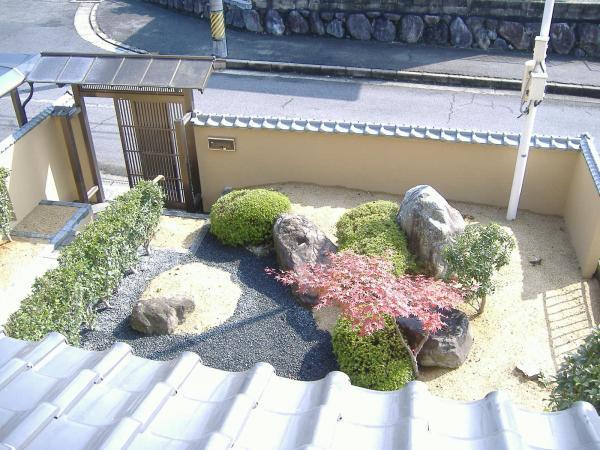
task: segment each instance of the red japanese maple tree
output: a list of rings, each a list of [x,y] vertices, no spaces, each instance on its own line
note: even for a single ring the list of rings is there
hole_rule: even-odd
[[[446,282],[421,275],[406,275],[398,277],[393,274],[393,264],[385,258],[360,255],[348,251],[329,255],[329,264],[307,264],[299,267],[294,271],[279,272],[271,269],[266,270],[284,285],[294,286],[300,294],[318,295],[319,301],[315,308],[318,309],[327,306],[338,306],[342,316],[350,321],[358,330],[360,335],[369,335],[385,326],[385,318],[389,316],[394,317],[416,318],[421,322],[425,335],[415,348],[411,349],[395,321],[397,331],[411,358],[415,375],[418,376],[417,356],[428,336],[443,327],[442,314],[443,310],[454,307],[463,301],[462,291],[457,287]]]

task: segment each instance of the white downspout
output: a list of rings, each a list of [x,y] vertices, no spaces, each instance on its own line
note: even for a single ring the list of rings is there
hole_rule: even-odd
[[[535,40],[533,59],[526,62],[522,88],[522,111],[525,116],[523,128],[521,135],[510,197],[507,213],[507,220],[514,220],[516,217],[523,184],[533,129],[537,108],[544,98],[547,76],[545,63],[551,22],[555,0],[546,0],[543,15],[540,34]]]

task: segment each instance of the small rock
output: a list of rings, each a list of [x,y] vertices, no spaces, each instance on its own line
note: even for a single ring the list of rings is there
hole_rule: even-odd
[[[297,10],[293,10],[288,13],[287,19],[287,24],[288,28],[292,33],[297,34],[304,34],[308,33],[309,29],[309,25],[306,19]]]
[[[566,55],[570,53],[574,46],[576,41],[575,34],[568,24],[564,23],[553,23],[550,28],[550,44],[556,53]]]
[[[509,43],[519,50],[528,50],[532,42],[530,35],[526,32],[525,28],[521,23],[508,21],[503,21],[499,23],[497,33]]]
[[[450,37],[452,45],[456,47],[463,48],[470,48],[473,42],[473,37],[471,32],[464,22],[460,17],[456,17],[450,24]]]
[[[573,53],[574,56],[578,58],[584,58],[587,56],[586,51],[580,48],[576,48]]]
[[[527,361],[519,363],[518,365],[514,368],[528,379],[534,381],[539,379],[542,374],[542,370],[537,366],[530,362]]]
[[[349,34],[354,38],[360,40],[370,40],[372,33],[372,27],[370,22],[367,17],[363,14],[350,14],[347,19],[346,25]]]
[[[371,19],[375,19],[381,16],[381,12],[373,11],[369,11],[371,12],[366,12],[366,14],[367,18]]]
[[[380,17],[375,19],[373,25],[373,38],[378,41],[385,42],[392,42],[396,35],[396,27],[392,21],[384,17]]]
[[[488,31],[483,28],[479,28],[473,32],[475,42],[479,48],[486,50],[488,49],[491,43],[488,33]]]
[[[344,25],[342,21],[338,19],[334,19],[326,25],[326,33],[337,38],[343,38],[345,34],[345,32]]]
[[[439,16],[433,15],[425,15],[423,18],[424,23],[427,25],[432,26],[438,24],[440,21],[441,20]]]
[[[466,25],[470,28],[472,32],[474,32],[481,29],[484,29],[485,25],[485,20],[481,17],[468,17],[465,21]]]
[[[251,9],[249,10],[242,10],[243,19],[245,28],[249,31],[258,33],[263,31],[263,28],[261,22],[259,13],[256,11]]]
[[[424,29],[424,23],[420,16],[412,15],[407,15],[401,18],[401,22],[399,28],[399,39],[405,42],[410,43],[416,43],[420,41],[423,35]]]
[[[334,17],[337,19],[344,21],[346,20],[346,14],[342,12],[336,12],[335,14],[334,12]]]
[[[591,23],[581,23],[577,25],[577,30],[579,38],[580,47],[585,51],[588,56],[600,56],[600,25]]]
[[[484,24],[486,28],[488,30],[496,32],[498,27],[498,20],[494,19],[485,19]]]
[[[261,257],[263,257],[269,255],[273,249],[272,243],[268,242],[267,242],[255,245],[247,245],[245,248],[256,256]]]
[[[309,16],[309,24],[311,33],[322,36],[326,33],[325,26],[324,22],[321,19],[317,11],[312,11]]]
[[[268,9],[265,15],[264,22],[266,32],[276,36],[280,36],[284,34],[285,30],[285,25],[281,16],[277,10],[273,9]]]
[[[390,20],[395,23],[399,21],[400,20],[402,16],[400,14],[390,13],[384,13],[384,17],[389,20]]]
[[[331,21],[334,17],[334,13],[332,12],[320,12],[320,18],[326,21]]]
[[[507,42],[503,39],[501,38],[497,38],[494,42],[491,48],[503,50],[508,50],[509,46]]]
[[[459,310],[451,309],[442,313],[442,319],[445,326],[427,339],[417,357],[420,365],[426,367],[457,368],[465,362],[473,343],[473,338],[470,327],[470,323],[466,315]],[[415,318],[398,318],[397,323],[406,335],[409,344],[413,349],[423,339],[424,335],[421,322]]]
[[[226,25],[236,28],[241,29],[245,28],[245,24],[241,8],[231,7],[225,14],[225,19]]]
[[[131,327],[135,330],[148,335],[158,335],[173,334],[177,326],[184,321],[186,316],[194,310],[195,305],[192,299],[188,298],[180,298],[158,297],[156,298],[148,298],[140,301],[135,305],[131,314],[130,323]]]
[[[542,264],[542,258],[540,257],[534,257],[530,259],[529,262],[532,266],[537,266]]]

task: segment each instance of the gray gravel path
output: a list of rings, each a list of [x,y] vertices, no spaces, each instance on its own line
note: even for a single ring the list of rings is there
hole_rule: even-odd
[[[338,368],[332,352],[330,334],[317,328],[310,311],[297,305],[289,290],[264,273],[264,267],[277,267],[274,256],[258,257],[244,249],[223,246],[209,233],[204,239],[196,255],[182,254],[166,250],[155,250],[150,257],[142,257],[137,273],[126,277],[111,300],[113,308],[99,311],[95,330],[82,331],[82,346],[87,349],[102,350],[108,348],[116,341],[122,341],[132,346],[136,355],[157,360],[175,359],[182,351],[192,351],[199,354],[204,364],[225,370],[234,371],[246,370],[258,362],[264,361],[274,365],[278,375],[301,380],[313,380],[322,378],[329,372]],[[131,309],[148,284],[156,275],[177,265],[195,261],[201,261],[229,272],[242,289],[242,294],[234,315],[224,324],[197,335],[145,336],[131,329],[128,320]]]

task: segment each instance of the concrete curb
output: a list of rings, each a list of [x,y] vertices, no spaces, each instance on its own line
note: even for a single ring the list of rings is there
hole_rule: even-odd
[[[311,75],[373,79],[389,81],[407,82],[451,86],[487,88],[521,91],[521,81],[514,79],[460,75],[398,70],[374,69],[353,67],[305,64],[265,61],[230,59],[226,59],[226,69],[281,73],[293,73]],[[600,86],[594,86],[549,82],[547,86],[547,92],[551,94],[566,95],[593,98],[600,98]]]

